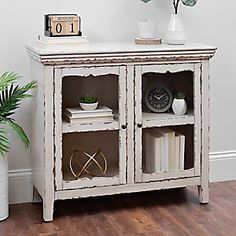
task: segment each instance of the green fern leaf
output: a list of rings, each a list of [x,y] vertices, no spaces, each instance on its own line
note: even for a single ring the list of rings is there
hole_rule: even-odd
[[[29,143],[30,143],[28,138],[26,134],[20,125],[19,125],[12,119],[7,119],[6,121],[9,125],[19,138],[25,147],[26,149],[29,145]]]
[[[18,75],[12,72],[8,72],[0,76],[0,125],[7,125],[11,127],[13,131],[19,138],[26,148],[29,146],[29,140],[26,134],[20,125],[17,124],[10,116],[14,114],[16,109],[20,107],[20,102],[25,98],[31,97],[32,96],[26,92],[36,87],[36,81],[30,82],[24,86],[15,85],[15,83],[19,77]],[[10,143],[5,131],[3,128],[0,128],[0,155],[4,155],[5,153],[9,151]]]
[[[0,76],[0,91],[4,90],[6,86],[7,86],[16,81],[18,81],[16,80],[20,78],[19,77],[16,73],[12,72],[8,72],[4,73],[4,74]]]
[[[3,118],[8,118],[14,113],[17,108],[19,108],[21,100],[22,100],[25,98],[31,97],[31,95],[27,94],[28,91],[35,88],[36,86],[36,81],[31,81],[33,82],[30,82],[26,85],[21,87],[19,86],[14,87],[13,85],[4,88],[4,89],[0,95],[0,116],[5,117]]]

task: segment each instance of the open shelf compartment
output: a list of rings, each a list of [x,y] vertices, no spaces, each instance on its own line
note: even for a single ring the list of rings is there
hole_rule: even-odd
[[[63,147],[62,152],[63,156],[62,161],[63,183],[63,189],[67,189],[102,186],[115,185],[120,184],[120,180],[124,178],[123,173],[120,169],[121,164],[122,160],[120,160],[119,131],[101,131],[97,132],[85,132],[77,133],[63,134]],[[71,171],[70,166],[70,159],[72,154],[75,149],[80,149],[82,151],[75,153],[71,163],[73,168],[74,173],[79,173],[84,165],[88,161],[89,157],[83,154],[82,152],[83,151],[87,152],[91,157],[97,151],[94,149],[99,149],[104,156],[107,162],[107,170],[105,174],[103,174],[95,162],[91,161],[91,165],[87,167],[77,179]],[[100,164],[103,171],[105,167],[104,160],[100,154],[94,157],[96,161]]]
[[[172,73],[168,72],[164,73],[157,73],[151,72],[142,74],[142,112],[144,127],[153,127],[153,121],[160,121],[160,124],[158,126],[174,124],[176,125],[191,124],[195,123],[194,122],[194,73],[191,71],[182,71],[180,72]],[[187,104],[187,114],[183,116],[176,116],[174,115],[171,107],[163,113],[159,113],[151,111],[147,104],[147,94],[153,89],[158,88],[158,86],[163,86],[168,89],[169,89],[173,96],[177,92],[181,92],[185,94],[185,100]]]
[[[198,176],[197,171],[199,167],[199,157],[194,150],[197,147],[198,143],[194,143],[194,125],[182,125],[180,126],[169,126],[158,128],[144,128],[142,134],[142,181],[146,182],[153,181],[159,181],[169,179],[185,178],[190,177]]]
[[[118,130],[120,121],[119,100],[119,75],[109,74],[108,75],[92,76],[94,75],[84,76],[67,76],[63,77],[62,82],[62,119],[63,117],[62,126],[62,133],[70,133],[78,131],[87,132],[85,131],[108,130]],[[88,120],[77,121],[76,123],[70,123],[65,120],[63,113],[66,108],[79,108],[79,101],[81,97],[88,95],[88,94],[96,97],[100,105],[106,106],[113,110],[114,120],[113,121],[104,119],[99,121],[88,118]],[[109,93],[106,91],[113,91]]]

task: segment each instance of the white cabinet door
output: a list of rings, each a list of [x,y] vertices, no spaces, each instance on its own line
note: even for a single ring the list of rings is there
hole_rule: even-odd
[[[134,129],[135,141],[135,182],[143,182],[158,181],[168,179],[188,178],[189,177],[200,176],[201,142],[201,95],[200,90],[201,82],[201,63],[192,63],[184,64],[170,63],[168,64],[135,66],[135,125]],[[167,111],[163,113],[154,112],[149,109],[145,101],[145,97],[148,91],[157,88],[161,85],[169,88],[173,95],[177,91],[185,92],[188,108],[187,113],[182,116],[174,115],[171,108]],[[155,104],[160,103],[157,96],[157,100]]]
[[[118,185],[126,183],[126,129],[127,125],[126,114],[126,66],[103,67],[91,66],[84,67],[77,67],[55,68],[54,71],[54,126],[55,180],[56,190],[61,190],[105,186]],[[100,105],[105,105],[113,110],[114,120],[84,120],[74,124],[67,122],[63,119],[63,112],[65,108],[72,107],[79,107],[79,98],[88,94],[91,94],[97,97]],[[93,150],[98,149],[103,153],[107,162],[107,172],[103,175],[95,161],[91,161],[84,170],[81,176],[77,178],[73,176],[70,167],[70,159],[73,151],[78,148],[84,150],[91,156],[93,155]],[[77,155],[77,160],[73,165],[73,171],[78,173],[89,158],[81,152]],[[97,157],[102,169],[105,168],[104,160],[98,156]]]

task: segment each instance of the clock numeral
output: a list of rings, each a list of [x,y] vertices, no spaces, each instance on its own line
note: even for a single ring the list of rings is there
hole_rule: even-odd
[[[69,24],[71,25],[71,33],[74,33],[74,24],[73,23]]]
[[[61,33],[62,31],[62,26],[59,22],[56,26],[56,31],[57,33]]]

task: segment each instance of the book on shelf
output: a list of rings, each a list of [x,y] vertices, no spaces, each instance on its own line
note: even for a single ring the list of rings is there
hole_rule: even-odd
[[[174,168],[175,170],[179,170],[180,168],[179,169],[180,164],[179,166],[180,160],[180,137],[179,135],[175,133],[175,155],[174,164]]]
[[[162,131],[158,128],[155,128],[154,131],[158,134],[159,134],[160,137],[162,137],[162,141],[163,140],[161,144],[161,161],[160,159],[161,165],[161,171],[168,171],[169,167],[168,169],[169,164],[169,160],[168,155],[169,157],[168,141],[168,135],[166,133],[160,132]]]
[[[180,133],[176,133],[179,138],[179,168],[177,169],[182,170],[184,170],[184,166],[185,150],[185,137],[184,135]]]
[[[160,134],[163,138],[163,154],[161,160],[162,166],[161,170],[165,171],[169,171],[174,169],[175,167],[175,132],[172,130],[164,128],[155,128],[155,131]]]
[[[163,139],[159,134],[152,130],[146,130],[145,134],[144,132],[145,146],[146,146],[145,153],[146,167],[146,171],[149,173],[155,173],[160,171],[161,169],[161,154],[162,156],[161,149],[162,151],[161,146],[163,142]]]
[[[160,160],[160,169],[161,171],[180,170],[184,170],[184,166],[185,162],[184,157],[185,159],[185,135],[182,134],[171,129],[163,128],[155,128],[151,130],[156,132],[159,136],[162,140],[160,146],[161,152],[160,150],[161,155]]]
[[[66,108],[63,113],[72,118],[79,118],[94,117],[109,116],[113,115],[113,110],[106,106],[102,105],[100,106],[98,106],[98,108],[94,110],[84,110],[79,107],[77,108]]]
[[[77,123],[84,122],[88,123],[95,122],[109,122],[114,120],[113,110],[105,106],[99,106],[97,109],[93,110],[83,110],[80,108],[66,108],[63,113],[63,116],[66,121],[70,123]]]

